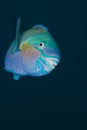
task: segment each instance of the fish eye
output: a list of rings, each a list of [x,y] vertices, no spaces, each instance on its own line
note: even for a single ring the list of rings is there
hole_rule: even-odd
[[[43,46],[44,48],[44,42],[40,42],[39,46],[42,48]]]

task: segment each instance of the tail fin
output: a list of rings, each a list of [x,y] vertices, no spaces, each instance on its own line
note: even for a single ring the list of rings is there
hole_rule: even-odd
[[[16,30],[16,44],[19,51],[19,42],[20,44],[19,39],[20,28],[21,22],[21,17],[18,17],[17,21]]]

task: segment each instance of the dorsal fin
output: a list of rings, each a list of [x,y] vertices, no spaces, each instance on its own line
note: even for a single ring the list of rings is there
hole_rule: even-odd
[[[17,20],[16,31],[16,43],[18,51],[19,49],[19,42],[20,44],[19,39],[20,28],[21,22],[21,18],[19,16]]]
[[[32,27],[33,28],[40,28],[46,31],[48,31],[48,29],[43,25],[37,24]]]

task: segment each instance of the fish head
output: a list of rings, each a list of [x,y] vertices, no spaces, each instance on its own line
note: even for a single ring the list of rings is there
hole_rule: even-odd
[[[48,74],[57,66],[60,61],[61,57],[59,48],[57,44],[47,29],[37,28],[35,28],[29,31],[30,32],[25,33],[21,39],[21,43],[19,49],[20,47],[21,53],[22,51],[23,59],[24,67],[29,74],[33,76],[42,76]]]

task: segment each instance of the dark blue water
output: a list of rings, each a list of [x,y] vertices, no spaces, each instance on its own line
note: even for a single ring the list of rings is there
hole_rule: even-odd
[[[20,1],[14,0],[16,1],[4,1],[0,2],[0,130],[48,130],[87,130],[87,9],[86,5],[87,5],[86,1],[67,1],[63,0],[59,1],[49,1],[51,0],[43,1]],[[18,81],[14,81],[11,73],[5,72],[4,67],[4,58],[8,48],[15,37],[16,20],[20,15],[22,20],[21,33],[27,29],[36,24],[42,24],[46,25],[57,42],[60,48],[62,57],[61,61],[59,65],[50,75],[42,77],[37,78],[27,77],[21,77]]]

